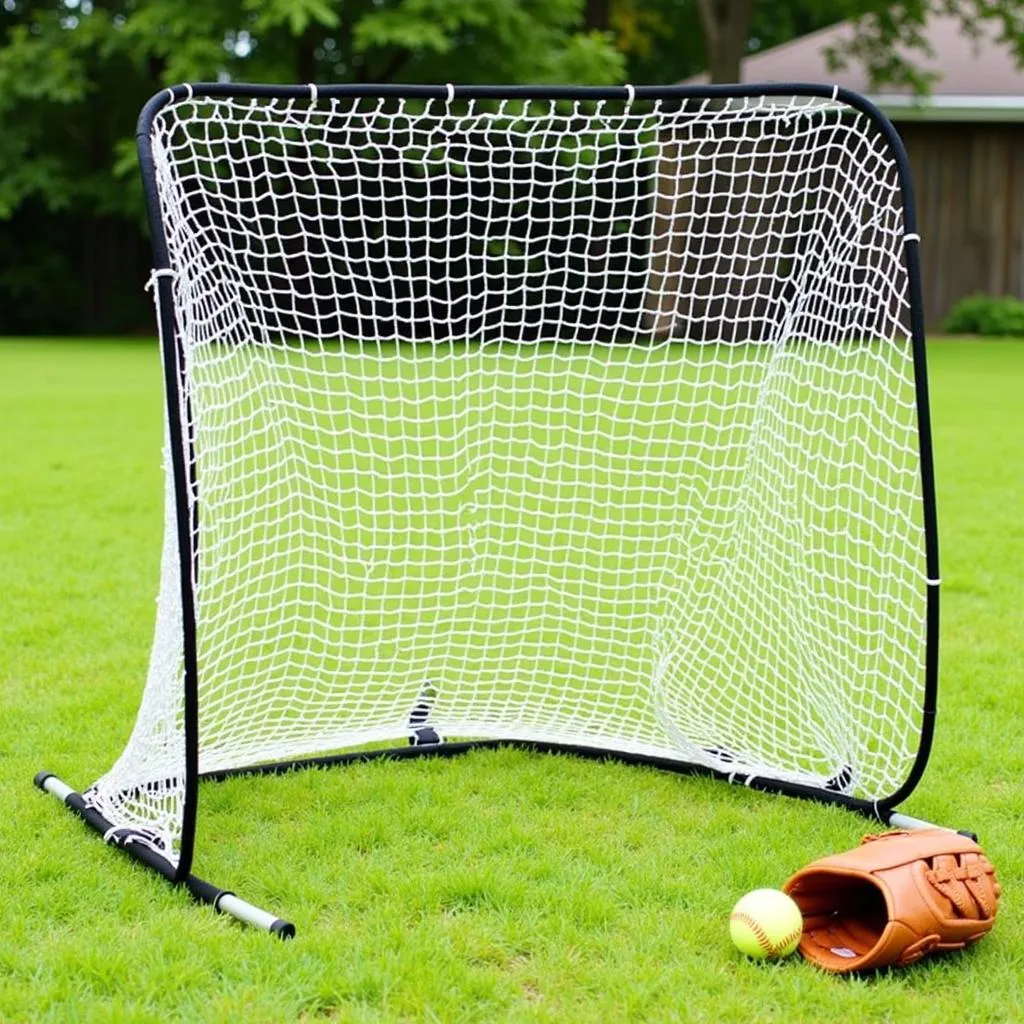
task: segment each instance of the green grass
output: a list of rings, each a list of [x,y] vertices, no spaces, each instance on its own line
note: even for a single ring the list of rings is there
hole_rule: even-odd
[[[944,585],[939,725],[931,765],[907,812],[978,831],[1004,882],[1005,903],[995,933],[975,949],[867,981],[820,976],[800,959],[767,966],[743,961],[728,944],[725,922],[731,903],[750,887],[778,884],[809,859],[854,845],[866,823],[844,812],[640,769],[502,751],[446,762],[364,766],[202,788],[197,873],[296,920],[300,938],[285,946],[200,908],[101,842],[29,783],[43,766],[82,786],[104,771],[124,746],[138,706],[151,636],[161,531],[159,368],[154,348],[138,343],[0,342],[0,568],[4,613],[0,621],[0,791],[4,796],[0,851],[4,939],[0,946],[0,1020],[376,1021],[1013,1020],[1019,1017],[1024,950],[1018,893],[1024,880],[1024,628],[1024,444],[1020,439],[1024,343],[937,342],[930,346]]]

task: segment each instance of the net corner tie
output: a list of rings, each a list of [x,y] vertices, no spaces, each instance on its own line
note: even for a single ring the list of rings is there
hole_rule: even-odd
[[[175,276],[175,271],[170,268],[161,268],[159,269],[153,269],[150,274],[144,287],[145,292],[152,291],[161,277],[172,278]]]

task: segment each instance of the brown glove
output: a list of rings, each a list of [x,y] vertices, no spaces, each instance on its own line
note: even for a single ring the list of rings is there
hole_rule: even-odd
[[[805,923],[799,950],[805,957],[830,972],[852,972],[893,965],[904,966],[933,951],[961,948],[983,937],[994,925],[1000,891],[993,867],[975,841],[956,833],[939,829],[867,835],[859,848],[815,861],[791,877],[783,887],[799,906]]]

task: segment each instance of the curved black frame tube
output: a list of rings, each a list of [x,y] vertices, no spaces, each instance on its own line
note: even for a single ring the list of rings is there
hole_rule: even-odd
[[[831,85],[800,83],[757,85],[634,87],[385,85],[257,85],[237,83],[202,83],[170,87],[156,94],[141,111],[137,129],[140,163],[153,244],[178,523],[184,639],[185,796],[178,881],[188,880],[193,861],[199,774],[198,699],[195,618],[191,581],[198,568],[196,520],[199,499],[194,471],[191,409],[180,406],[185,354],[177,333],[172,300],[173,285],[161,271],[170,269],[153,159],[151,129],[158,112],[168,103],[186,99],[233,97],[327,100],[348,97],[387,97],[417,99],[600,100],[635,101],[772,97],[804,97],[836,100],[868,116],[885,139],[895,161],[903,202],[906,266],[915,375],[927,572],[927,627],[925,676],[919,746],[907,778],[893,794],[872,804],[826,790],[716,772],[703,766],[569,746],[527,744],[537,749],[554,749],[663,767],[673,771],[712,775],[755,788],[849,806],[881,818],[913,791],[923,775],[931,749],[936,709],[938,650],[938,545],[926,370],[925,341],[914,193],[907,154],[895,129],[872,103],[856,93]],[[438,748],[418,748],[420,753],[456,754],[460,745],[448,744]],[[341,757],[289,762],[290,766],[340,763]],[[219,775],[275,770],[271,767],[244,769]],[[368,760],[366,754],[355,754],[348,760]],[[403,752],[392,757],[418,756]]]
[[[840,792],[738,772],[730,773],[704,765],[612,749],[545,741],[508,739],[482,739],[362,750],[206,772],[201,775],[202,781],[221,782],[233,777],[253,775],[278,775],[308,768],[367,763],[380,760],[397,761],[426,757],[451,758],[477,750],[513,749],[540,754],[563,754],[590,760],[649,767],[675,774],[713,778],[755,790],[841,806],[887,824],[893,807],[889,804],[860,799]]]

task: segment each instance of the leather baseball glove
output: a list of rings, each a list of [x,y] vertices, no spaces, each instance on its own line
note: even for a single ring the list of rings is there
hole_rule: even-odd
[[[791,877],[783,887],[799,906],[805,923],[799,950],[805,957],[828,971],[843,973],[890,966],[905,966],[936,950],[958,949],[976,941],[993,928],[1000,891],[992,865],[974,840],[947,830],[931,829],[866,836],[859,848],[815,861]]]

